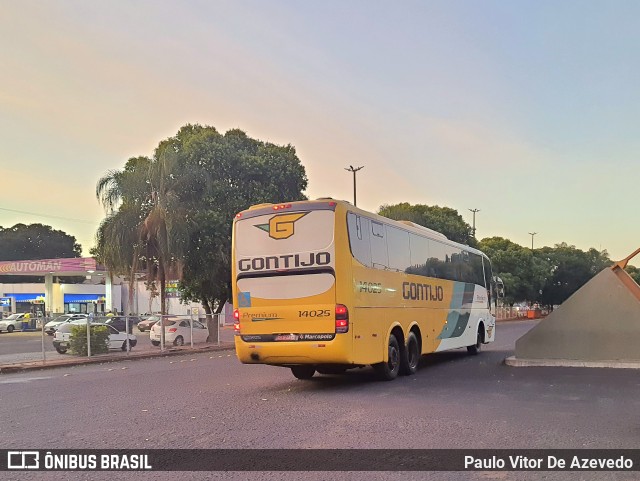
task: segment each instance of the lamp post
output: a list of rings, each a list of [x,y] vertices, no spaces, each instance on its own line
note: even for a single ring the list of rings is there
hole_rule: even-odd
[[[355,168],[350,165],[349,168],[344,169],[353,173],[353,195],[354,199],[353,203],[355,207],[356,205],[356,173],[364,167],[365,166],[361,166],[357,168]]]
[[[530,232],[528,233],[532,236],[531,243],[531,249],[533,252],[534,248],[534,236],[538,233],[536,232]]]
[[[467,209],[473,213],[473,228],[472,226],[473,234],[474,239],[476,236],[475,218],[475,214],[481,210],[479,209],[475,209]]]

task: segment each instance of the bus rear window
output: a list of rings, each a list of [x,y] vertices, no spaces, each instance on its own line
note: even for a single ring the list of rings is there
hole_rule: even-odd
[[[326,292],[332,288],[335,283],[335,278],[332,273],[318,271],[320,272],[298,275],[280,275],[240,278],[237,282],[238,290],[242,292],[249,292],[251,296],[263,299],[295,299],[318,295]]]

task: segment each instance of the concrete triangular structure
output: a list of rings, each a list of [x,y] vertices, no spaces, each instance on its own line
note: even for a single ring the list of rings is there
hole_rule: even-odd
[[[640,361],[640,288],[623,269],[605,268],[571,296],[559,307],[526,334],[516,341],[515,359],[548,360],[573,360],[589,362],[606,361]]]

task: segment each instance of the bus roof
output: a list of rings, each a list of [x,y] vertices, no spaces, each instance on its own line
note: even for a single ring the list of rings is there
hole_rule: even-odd
[[[246,211],[261,209],[271,206],[283,206],[292,207],[297,204],[307,205],[310,204],[323,204],[328,202],[343,205],[348,211],[356,211],[364,215],[376,217],[379,222],[384,222],[394,224],[399,227],[414,233],[426,236],[452,246],[455,246],[470,252],[487,257],[483,252],[467,245],[459,243],[449,239],[443,234],[439,232],[408,220],[396,220],[363,210],[347,201],[334,199],[330,197],[324,197],[313,200],[306,200],[287,202],[281,204],[267,203],[263,203],[250,206]]]

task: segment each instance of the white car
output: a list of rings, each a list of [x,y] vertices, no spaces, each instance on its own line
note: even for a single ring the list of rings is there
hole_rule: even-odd
[[[165,344],[173,343],[173,345],[180,346],[191,342],[191,319],[170,318],[166,318],[162,321],[165,327]],[[193,320],[193,343],[206,342],[209,333],[207,328],[197,320]],[[156,322],[151,328],[150,333],[150,337],[151,341],[154,346],[159,346],[161,341],[161,327],[160,322]]]
[[[75,320],[85,319],[89,316],[86,314],[65,314],[60,316],[59,316],[45,324],[45,332],[49,335],[53,336],[56,329],[62,324],[71,322]]]
[[[71,328],[75,325],[86,325],[86,320],[78,320],[63,324],[55,331],[53,342],[54,347],[58,353],[62,354],[66,353],[70,346],[71,332]],[[109,333],[109,349],[120,349],[123,351],[127,351],[126,341],[128,336],[130,347],[133,348],[137,343],[137,339],[135,335],[131,334],[127,334],[119,331],[113,327],[106,324],[92,323],[91,326],[102,326],[106,327]]]
[[[4,319],[0,320],[0,332],[5,331],[10,333],[17,329],[21,329],[23,320],[25,316],[25,313],[16,313],[18,314],[13,314],[8,317]]]

